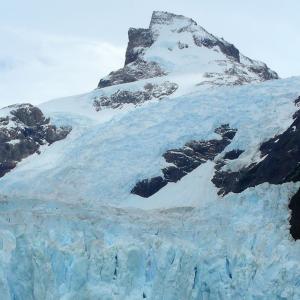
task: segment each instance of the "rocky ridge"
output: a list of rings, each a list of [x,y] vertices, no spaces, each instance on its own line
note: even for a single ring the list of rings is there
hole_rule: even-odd
[[[219,85],[234,84],[240,84],[263,81],[273,79],[278,79],[278,75],[273,71],[268,68],[266,64],[251,59],[241,54],[239,50],[233,45],[221,38],[218,38],[209,33],[192,19],[179,15],[166,12],[154,11],[151,20],[149,28],[130,28],[128,32],[128,46],[126,52],[125,66],[118,70],[112,72],[107,76],[99,81],[98,88],[102,88],[115,85],[137,81],[142,79],[146,79],[165,76],[173,73],[173,70],[167,66],[174,60],[179,60],[182,55],[189,55],[191,49],[197,57],[196,62],[199,66],[199,72],[203,73],[203,79],[200,83],[207,83]],[[209,65],[205,66],[212,70],[202,71],[200,66],[204,63]],[[213,55],[212,58],[206,56],[210,52],[219,54],[217,58]],[[164,39],[167,34],[168,43],[161,43],[161,39]],[[166,55],[162,56],[159,52],[159,50],[167,51]],[[200,51],[204,49],[211,51]],[[215,65],[212,69],[210,65]]]
[[[226,157],[228,160],[228,152],[223,158],[223,160],[219,160],[216,167],[216,172],[212,181],[219,189],[219,194],[224,196],[230,192],[240,193],[250,187],[254,187],[266,182],[277,185],[289,182],[300,182],[300,109],[293,116],[293,122],[286,131],[262,143],[259,148],[260,154],[260,160],[235,171],[221,169],[226,165]],[[292,236],[296,239],[300,239],[300,224],[299,220],[300,212],[300,189],[292,198],[289,206],[292,211],[290,223]],[[237,155],[231,157],[236,160],[243,151],[238,150]],[[300,100],[300,96],[294,101],[295,105],[299,106]]]
[[[212,160],[228,146],[238,130],[229,127],[229,124],[224,124],[216,129],[215,132],[221,136],[221,139],[216,139],[205,141],[191,141],[185,144],[183,148],[169,150],[163,154],[165,161],[170,165],[162,169],[163,176],[159,176],[149,179],[145,179],[137,183],[130,193],[148,198],[154,194],[170,182],[177,182],[202,164],[209,160]]]
[[[97,112],[98,111],[104,108],[110,107],[115,109],[121,107],[125,104],[131,104],[138,105],[150,100],[155,99],[161,99],[174,93],[178,88],[178,84],[166,81],[159,84],[155,84],[149,83],[145,84],[142,88],[135,91],[120,89],[108,96],[104,95],[98,96],[100,97],[95,97],[93,104]]]
[[[58,128],[50,123],[50,119],[45,117],[40,109],[30,104],[21,104],[19,105],[13,105],[0,110],[0,177],[4,176],[9,171],[16,167],[17,163],[23,159],[35,153],[39,153],[40,146],[45,145],[50,145],[55,142],[64,139],[72,129],[68,127],[62,127]]]

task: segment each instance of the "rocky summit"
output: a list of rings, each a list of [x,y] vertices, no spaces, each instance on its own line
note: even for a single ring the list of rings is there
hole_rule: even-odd
[[[122,69],[112,72],[106,77],[100,80],[98,87],[100,88],[145,79],[157,77],[163,77],[178,73],[191,72],[198,73],[201,77],[199,84],[208,82],[215,85],[230,85],[243,84],[251,82],[259,82],[271,79],[278,79],[277,73],[271,70],[263,63],[251,59],[243,55],[234,45],[212,35],[190,18],[165,12],[154,11],[152,16],[149,28],[145,29],[130,28],[128,32],[129,41],[126,53],[125,65]]]
[[[0,299],[52,299],[171,300],[300,299],[299,279],[300,275],[300,168],[300,77],[282,79],[263,63],[246,57],[232,44],[209,33],[190,18],[166,12],[154,11],[148,29],[129,29],[129,38],[124,67],[101,79],[97,88],[85,94],[52,100],[39,105],[21,104],[0,109]]]

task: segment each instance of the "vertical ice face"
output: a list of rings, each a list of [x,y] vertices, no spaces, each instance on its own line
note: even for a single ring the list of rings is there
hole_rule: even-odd
[[[0,203],[1,210],[6,212],[0,214],[1,225],[0,234],[1,239],[0,258],[0,292],[2,300],[19,299],[114,299],[118,300],[147,299],[191,300],[206,299],[240,299],[245,296],[251,299],[263,299],[272,300],[279,296],[288,299],[298,299],[300,295],[298,284],[300,271],[299,264],[299,246],[289,238],[286,223],[289,217],[286,208],[289,195],[296,190],[290,183],[279,186],[263,185],[236,195],[229,195],[221,200],[213,201],[199,209],[182,207],[159,211],[129,211],[104,207],[99,210],[92,210],[85,207],[33,200],[28,198],[18,199],[8,198]]]

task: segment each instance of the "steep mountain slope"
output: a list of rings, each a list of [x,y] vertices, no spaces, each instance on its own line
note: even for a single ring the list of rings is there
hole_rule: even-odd
[[[131,28],[128,34],[129,38],[129,42],[126,54],[126,59],[124,68],[111,73],[105,78],[101,79],[98,86],[101,88],[122,83],[132,82],[137,80],[161,76],[162,78],[168,74],[181,76],[187,73],[192,74],[199,83],[208,82],[214,84],[237,84],[253,82],[257,82],[270,79],[277,79],[279,75],[272,71],[263,63],[249,59],[240,53],[238,49],[233,45],[210,34],[193,20],[185,17],[164,12],[154,12],[148,29],[139,29]]]
[[[149,29],[130,29],[125,67],[100,80],[98,88],[87,94],[49,101],[38,108],[26,105],[40,117],[29,125],[13,117],[16,107],[1,110],[1,122],[8,119],[14,122],[13,131],[29,126],[34,135],[20,137],[29,143],[33,140],[38,150],[21,157],[16,167],[0,178],[0,299],[136,299],[299,299],[300,254],[299,233],[299,168],[298,131],[299,113],[300,77],[281,79],[264,64],[245,57],[231,44],[208,33],[191,19],[163,12],[154,12]],[[45,133],[45,127],[53,131],[53,144]],[[0,145],[10,144],[13,139],[2,141],[0,136]]]

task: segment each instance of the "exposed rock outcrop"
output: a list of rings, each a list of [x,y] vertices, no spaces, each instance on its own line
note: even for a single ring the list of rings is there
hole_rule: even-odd
[[[112,72],[106,77],[100,80],[98,88],[102,88],[114,85],[118,85],[120,84],[134,82],[138,80],[164,76],[164,75],[168,74],[159,66],[159,64],[155,62],[148,62],[142,59],[137,59],[137,60],[127,65],[123,68],[116,71]]]
[[[155,98],[156,99],[161,99],[172,94],[177,90],[178,86],[176,83],[168,82],[170,81],[166,81],[161,84],[154,84],[148,83],[144,85],[143,89],[135,91],[123,90],[121,89],[112,94],[113,95],[107,96],[103,95],[95,98],[94,102],[94,106],[97,111],[107,107],[116,108],[122,107],[125,104],[131,104],[138,105]]]
[[[205,47],[211,49],[215,47],[218,47],[222,53],[234,60],[238,62],[240,62],[240,53],[238,49],[232,44],[229,43],[222,39],[219,39],[215,37],[207,32],[207,37],[200,36],[196,32],[193,36],[194,41],[197,46],[200,47]]]
[[[214,131],[223,138],[204,141],[192,141],[185,144],[183,148],[169,150],[165,153],[163,155],[167,163],[172,164],[162,169],[163,176],[160,176],[149,179],[145,179],[137,183],[130,193],[136,194],[142,197],[149,197],[154,194],[169,182],[177,182],[182,178],[202,164],[209,160],[212,160],[228,146],[238,130],[230,128],[228,124],[224,124]]]
[[[4,176],[9,171],[16,167],[17,163],[23,159],[35,153],[39,153],[39,149],[41,145],[50,145],[55,142],[63,139],[68,135],[71,130],[71,128],[64,127],[58,128],[54,125],[50,124],[50,119],[45,117],[40,109],[30,104],[22,104],[20,105],[14,105],[0,110],[1,115],[0,120],[0,177]]]
[[[298,110],[294,115],[294,121],[286,131],[281,134],[276,136],[265,142],[260,146],[261,158],[259,162],[248,165],[234,172],[228,171],[224,171],[220,168],[227,163],[223,162],[216,164],[220,167],[216,169],[216,173],[211,181],[220,189],[219,194],[224,195],[230,192],[239,193],[250,187],[254,187],[260,184],[267,182],[273,184],[282,184],[288,182],[300,182],[300,111]],[[290,223],[292,236],[296,239],[300,239],[300,190],[292,197],[290,204],[290,208],[292,212]],[[300,97],[295,100],[295,104],[299,106]]]
[[[234,160],[238,158],[244,151],[239,149],[236,149],[232,150],[228,152],[226,152],[223,158],[225,160]]]
[[[126,53],[125,66],[137,60],[140,54],[142,54],[144,48],[149,48],[154,42],[152,31],[149,29],[142,29],[130,28],[128,32],[128,39],[129,39]]]
[[[280,184],[291,181],[295,182],[300,180],[300,114],[295,114],[295,119],[291,126],[283,133],[263,143],[260,147],[261,159],[258,163],[254,163],[235,172],[229,172],[221,170],[217,172],[212,180],[216,186],[220,188],[220,194],[226,194],[230,192],[240,193],[249,187],[253,187],[265,182],[268,182],[272,184]]]
[[[297,193],[292,197],[289,204],[289,208],[291,211],[290,226],[291,224],[290,231],[290,232],[293,238],[296,240],[300,239],[300,188]]]

